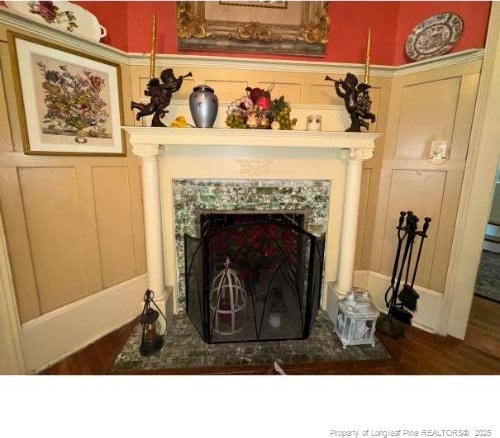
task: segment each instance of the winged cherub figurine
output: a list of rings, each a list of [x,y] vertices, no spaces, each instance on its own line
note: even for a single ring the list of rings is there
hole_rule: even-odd
[[[368,130],[369,124],[363,119],[369,119],[371,123],[375,122],[376,118],[374,114],[370,112],[372,103],[368,91],[372,87],[368,84],[362,83],[358,83],[356,76],[351,73],[347,73],[345,79],[335,80],[328,76],[325,77],[325,80],[333,81],[335,85],[336,94],[343,99],[347,110],[351,119],[351,126],[345,132],[361,132],[361,126]]]
[[[191,72],[185,75],[175,78],[172,68],[167,68],[161,72],[160,79],[156,78],[151,78],[147,84],[147,88],[144,92],[145,95],[150,97],[150,102],[146,104],[131,101],[131,109],[138,109],[139,111],[136,115],[136,120],[140,120],[142,117],[154,114],[151,124],[152,127],[165,127],[161,120],[169,110],[164,110],[170,103],[172,94],[181,88],[184,78],[192,76]]]

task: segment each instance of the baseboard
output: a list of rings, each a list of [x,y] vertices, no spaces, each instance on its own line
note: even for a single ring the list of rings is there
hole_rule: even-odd
[[[57,362],[67,356],[79,350],[105,335],[122,326],[140,314],[142,308],[144,292],[147,287],[147,273],[116,285],[27,322],[22,325],[23,345],[27,372],[35,373]]]
[[[432,333],[438,333],[440,315],[443,304],[443,294],[417,285],[415,285],[415,289],[419,294],[418,306],[413,318],[412,325]],[[355,271],[353,283],[354,285],[368,290],[372,298],[374,305],[382,312],[387,313],[384,296],[386,291],[390,284],[390,277],[376,272],[364,270]],[[332,319],[336,313],[336,303],[335,288],[334,283],[329,283],[328,288],[327,311]]]

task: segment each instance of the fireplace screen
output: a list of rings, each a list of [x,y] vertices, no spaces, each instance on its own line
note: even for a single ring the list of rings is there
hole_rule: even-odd
[[[186,312],[203,339],[209,343],[297,339],[304,339],[308,337],[319,307],[320,300],[324,246],[324,236],[316,237],[303,229],[304,214],[236,214],[213,213],[200,215],[201,238],[185,235],[186,267]]]

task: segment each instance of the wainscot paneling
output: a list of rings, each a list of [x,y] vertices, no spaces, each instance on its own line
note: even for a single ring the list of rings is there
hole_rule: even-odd
[[[76,305],[85,297],[142,275],[146,270],[139,159],[128,152],[127,157],[43,156],[24,155],[16,95],[14,89],[13,68],[7,41],[0,41],[0,112],[0,204],[21,323],[34,320],[69,305]],[[129,107],[131,93],[129,66],[121,64],[124,124],[133,124],[133,114]],[[4,35],[7,29],[24,32],[34,37],[41,38],[33,33],[0,24],[0,35]],[[71,49],[82,50],[71,43],[52,40]],[[126,318],[134,316],[127,313]]]
[[[24,209],[40,302],[41,312],[44,313],[88,295],[88,289],[85,265],[86,257],[79,212],[79,203],[75,171],[73,167],[63,168],[19,168],[19,176]]]
[[[3,218],[10,263],[17,301],[19,317],[23,322],[40,316],[41,312],[34,270],[31,250],[23,208],[23,202],[18,173],[16,167],[0,167],[0,205]]]
[[[456,64],[396,77],[392,82],[387,114],[388,118],[385,128],[385,143],[379,160],[380,149],[375,153],[375,166],[381,165],[380,172],[375,172],[372,188],[377,187],[377,196],[368,270],[391,275],[397,240],[396,229],[399,211],[412,210],[423,221],[423,216],[430,216],[432,221],[416,280],[422,286],[440,293],[444,291],[463,175],[481,66],[481,60],[472,60],[467,63]],[[448,146],[447,159],[439,162],[430,161],[431,145],[432,140],[445,140]],[[378,175],[380,181],[374,182]]]
[[[453,132],[460,87],[460,77],[446,79],[404,86],[403,91],[397,143],[398,145],[395,156],[396,159],[424,159],[430,157],[430,140],[444,140],[450,145]],[[419,126],[425,126],[425,129],[416,129],[417,122]]]
[[[446,172],[434,172],[415,170],[393,170],[387,212],[387,220],[384,233],[382,255],[382,274],[391,275],[397,242],[396,228],[402,205],[409,205],[417,207],[413,211],[420,219],[420,227],[423,222],[423,217],[428,216],[432,218],[430,237],[425,240],[425,251],[423,251],[417,277],[417,283],[429,287],[431,271],[435,252],[436,240],[436,232],[439,228],[439,224],[441,212],[441,202],[444,192],[446,176]],[[412,267],[415,261],[416,250],[415,248],[412,263]]]
[[[100,256],[103,286],[108,287],[128,278],[133,278],[135,271],[132,208],[130,197],[130,185],[127,166],[121,167],[96,167],[92,169],[92,174],[96,211],[97,227],[99,239],[99,252]]]

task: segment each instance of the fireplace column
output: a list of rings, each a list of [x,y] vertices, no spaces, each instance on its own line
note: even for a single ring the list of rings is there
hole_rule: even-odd
[[[160,190],[159,177],[159,157],[160,149],[159,145],[149,144],[133,144],[133,153],[142,158],[142,181],[146,250],[146,254],[148,278],[148,288],[152,290],[155,294],[155,300],[160,301],[165,301],[165,297],[163,253],[163,244],[162,235]]]
[[[370,159],[373,155],[373,149],[350,149],[344,151],[344,157],[347,158],[347,165],[345,186],[341,241],[340,246],[339,262],[336,287],[336,292],[341,295],[347,293],[352,286],[353,280],[356,244],[359,208],[360,194],[363,164],[364,160]]]

